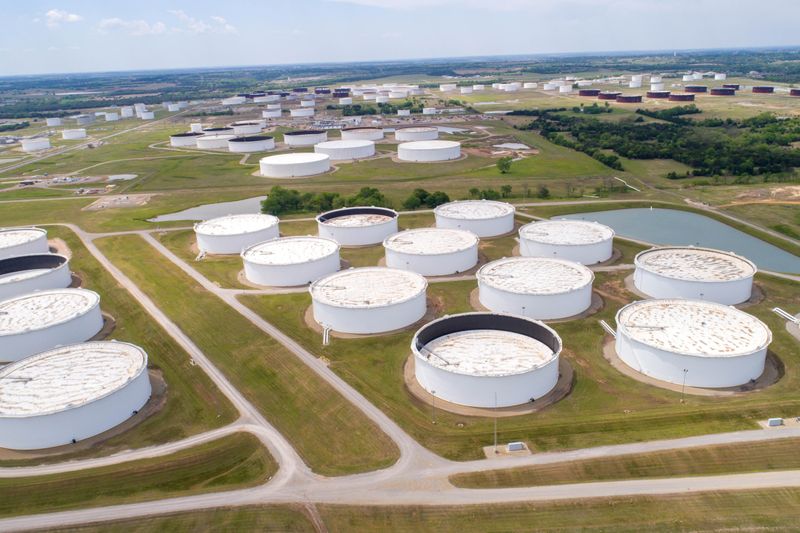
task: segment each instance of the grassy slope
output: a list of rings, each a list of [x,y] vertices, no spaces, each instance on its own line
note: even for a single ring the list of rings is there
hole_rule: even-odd
[[[67,456],[72,457],[111,453],[116,451],[172,441],[227,424],[235,419],[236,413],[232,406],[200,368],[192,365],[188,356],[159,325],[155,323],[127,291],[121,289],[113,279],[88,252],[77,237],[68,229],[51,226],[48,231],[51,238],[56,237],[64,239],[72,251],[71,269],[83,279],[83,287],[94,290],[101,295],[101,308],[116,318],[116,326],[110,338],[132,342],[141,346],[148,352],[150,366],[160,369],[167,384],[166,404],[161,410],[125,433],[111,438],[98,447]],[[5,466],[27,463],[32,461],[9,460],[1,462]],[[57,459],[62,460],[66,457],[61,455]]]
[[[105,467],[62,474],[25,478],[0,479],[0,516],[7,516],[57,511],[81,507],[112,505],[233,489],[264,483],[277,469],[276,463],[257,439],[250,434],[234,434],[206,444],[159,458],[141,460]]]
[[[287,350],[217,298],[207,292],[137,236],[123,236],[97,240],[99,247],[192,338],[203,351],[291,442],[309,465],[320,474],[338,475],[370,470],[387,466],[397,459],[397,450],[391,441],[369,420]]]
[[[800,469],[800,456],[797,452],[800,439],[788,438],[779,440],[755,443],[720,445],[596,459],[581,460],[537,466],[461,474],[451,477],[451,482],[457,486],[467,488],[487,488],[561,484],[623,479],[695,476],[777,470]]]

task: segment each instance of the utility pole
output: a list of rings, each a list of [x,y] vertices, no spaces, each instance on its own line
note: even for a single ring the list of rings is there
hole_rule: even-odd
[[[688,372],[688,369],[684,368],[683,371],[683,378],[681,394],[681,398],[680,403],[684,404],[685,398],[684,400],[685,394],[685,390],[686,376]]]
[[[435,400],[435,398],[436,391],[431,389],[432,398],[432,411],[431,409],[432,424],[436,424]]]
[[[494,453],[496,454],[498,453],[497,446],[497,415],[496,411],[497,407],[497,394],[495,390],[494,395],[494,406],[495,410],[494,423]]]

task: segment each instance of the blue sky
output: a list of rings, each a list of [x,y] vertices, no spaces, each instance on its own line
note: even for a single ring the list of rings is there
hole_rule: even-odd
[[[624,50],[799,45],[800,0],[329,0],[191,0],[79,1],[59,0],[0,0],[0,75],[67,72],[396,59],[458,56]]]

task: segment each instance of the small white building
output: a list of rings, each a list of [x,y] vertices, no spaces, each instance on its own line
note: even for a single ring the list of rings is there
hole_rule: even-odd
[[[256,244],[245,249],[241,255],[243,260],[245,276],[251,282],[259,285],[283,287],[305,285],[334,272],[338,271],[340,267],[339,244],[333,240],[311,236],[292,236],[279,238]]]
[[[240,214],[215,218],[195,224],[194,229],[196,235],[198,249],[202,252],[213,254],[239,254],[246,248],[254,244],[279,237],[279,219],[273,215],[263,214]]]
[[[450,275],[467,271],[474,267],[478,261],[478,250],[479,238],[469,231],[437,228],[417,228],[403,231],[387,237],[383,242],[387,267],[413,271],[426,276],[439,276]]]

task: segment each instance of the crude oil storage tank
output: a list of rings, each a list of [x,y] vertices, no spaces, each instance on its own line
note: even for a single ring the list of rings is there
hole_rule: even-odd
[[[492,312],[518,315],[541,320],[551,320],[571,317],[584,312],[591,306],[594,273],[586,267],[575,262],[558,259],[535,257],[512,257],[493,261],[481,267],[477,274],[480,303]]]
[[[247,136],[235,137],[228,140],[228,151],[235,153],[248,153],[271,150],[275,148],[275,142],[273,136],[259,135],[255,135],[251,136]]]
[[[364,267],[341,271],[315,281],[309,288],[312,299],[313,316],[316,322],[322,326],[339,332],[357,334],[371,334],[387,332],[404,328],[418,321],[425,315],[427,308],[426,296],[427,282],[421,275],[410,271],[379,267]]]
[[[751,88],[753,93],[769,94],[774,93],[774,87],[772,86],[755,86]]]
[[[140,114],[140,119],[143,120],[153,120],[155,117],[155,113],[152,111],[142,111]]]
[[[36,291],[51,289],[66,288],[70,286],[72,282],[68,258],[62,255],[45,253],[10,257],[0,260],[0,301]]]
[[[343,160],[351,160],[367,158],[375,155],[375,142],[368,140],[334,140],[319,143],[314,146],[315,153],[326,154],[334,161]]]
[[[790,96],[792,96],[796,97],[800,96],[800,88],[793,88],[791,89],[790,90]]]
[[[454,229],[460,229],[469,231],[480,237],[493,237],[511,232],[514,228],[515,207],[509,203],[489,200],[466,200],[451,202],[437,206],[434,210],[435,219],[437,228]]]
[[[98,294],[89,290],[64,288],[40,291],[25,294],[0,302],[0,361],[11,362],[63,345],[87,341],[103,329],[103,319],[100,307],[100,298]]]
[[[202,252],[214,254],[240,254],[242,250],[254,244],[279,237],[279,219],[273,215],[263,214],[241,214],[237,215],[230,215],[212,219],[195,224],[194,229],[196,235],[198,249]]]
[[[260,160],[260,172],[261,176],[273,178],[286,178],[310,176],[324,173],[330,170],[330,158],[327,154],[309,153],[302,153],[282,154],[265,157]]]
[[[175,147],[193,147],[197,146],[197,139],[205,134],[202,133],[194,132],[188,132],[182,133],[174,134],[170,136],[170,146]]]
[[[301,147],[312,146],[319,143],[327,141],[327,131],[323,130],[295,130],[295,131],[284,132],[284,143],[290,147]]]
[[[461,143],[456,141],[432,140],[434,141],[421,141],[407,142],[399,144],[397,153],[399,160],[411,162],[432,162],[453,160],[461,157]]]
[[[736,92],[733,88],[719,87],[714,87],[710,89],[710,94],[713,96],[735,96]]]
[[[597,95],[598,99],[603,100],[617,100],[615,99],[623,93],[611,91],[602,91]]]
[[[298,108],[294,108],[290,109],[290,116],[293,118],[304,118],[313,117],[315,113],[315,109],[312,107],[302,107]]]
[[[86,129],[81,128],[77,128],[73,129],[66,129],[62,131],[62,139],[67,140],[74,140],[83,139],[87,137]]]
[[[47,239],[47,231],[43,229],[31,227],[27,228],[24,227],[20,228],[0,228],[0,259],[16,256],[34,254],[47,253],[49,250]]]
[[[402,142],[409,141],[421,141],[438,139],[439,135],[438,127],[406,127],[396,129],[394,135],[395,139]]]
[[[54,127],[61,126],[62,124],[62,119],[58,117],[52,117],[50,118],[46,118],[46,126],[50,127]]]
[[[579,96],[584,97],[598,97],[601,91],[598,89],[580,89],[578,93]]]
[[[272,119],[277,118],[281,118],[282,114],[282,112],[280,108],[276,109],[272,109],[264,110],[262,112],[262,118],[268,118]]]
[[[695,94],[673,93],[668,96],[668,101],[679,102],[690,102],[695,100]]]
[[[206,135],[234,135],[234,130],[230,127],[211,127],[202,129],[202,133]]]
[[[640,252],[635,258],[634,285],[642,292],[654,298],[683,298],[705,300],[730,305],[738,304],[746,301],[751,297],[753,278],[757,271],[755,264],[744,258],[732,253],[707,248],[689,247],[660,247]]]
[[[670,95],[670,91],[653,91],[651,90],[646,93],[647,98],[658,99],[668,99]]]
[[[521,256],[558,258],[565,259],[587,265],[603,262],[611,258],[613,251],[613,243],[614,231],[607,226],[594,222],[575,220],[547,220],[530,223],[519,229],[520,245],[520,252]]]
[[[384,132],[383,128],[375,127],[356,127],[352,128],[345,128],[341,130],[341,140],[361,140],[378,141],[384,139]]]
[[[196,137],[196,147],[199,149],[223,149],[228,147],[228,142],[235,137],[235,135],[229,134],[219,134],[217,135],[203,135]]]
[[[25,359],[0,369],[0,447],[25,450],[55,447],[86,439],[104,432],[122,423],[140,410],[150,398],[151,387],[147,370],[147,354],[139,347],[124,342],[91,342],[60,347]]]
[[[233,130],[233,134],[239,136],[255,135],[260,134],[264,124],[258,121],[243,121],[241,122],[235,122],[229,125]]]
[[[615,102],[622,103],[642,103],[642,95],[618,95]]]
[[[694,387],[720,388],[741,385],[757,378],[763,373],[768,346],[773,338],[771,332],[765,324],[755,317],[729,306],[706,301],[679,299],[658,299],[633,302],[623,307],[617,314],[616,352],[622,361],[642,374],[674,384],[683,384]]]
[[[684,87],[684,91],[688,93],[705,93],[708,91],[708,87],[700,85],[687,85]]]
[[[20,142],[23,152],[30,153],[45,150],[51,148],[50,140],[45,137],[39,137],[35,138],[22,139]]]
[[[296,286],[308,284],[322,277],[337,271],[340,267],[339,244],[332,240],[313,236],[294,236],[279,238],[256,244],[245,249],[241,255],[243,260],[245,276],[252,283],[268,286]]]
[[[365,207],[345,207],[320,214],[316,218],[320,237],[331,239],[345,246],[364,246],[382,243],[384,239],[398,231],[397,212],[388,208],[363,206]]]
[[[385,258],[388,267],[413,271],[426,276],[439,276],[455,274],[469,270],[477,264],[479,238],[471,232],[462,230],[433,228],[417,228],[407,230],[391,235],[384,240]]]
[[[542,323],[525,317],[490,313],[466,313],[447,316],[430,322],[418,330],[412,340],[411,349],[414,360],[416,381],[427,391],[436,397],[455,404],[486,408],[507,407],[527,403],[544,396],[557,385],[559,374],[559,357],[563,343],[555,331]]]

